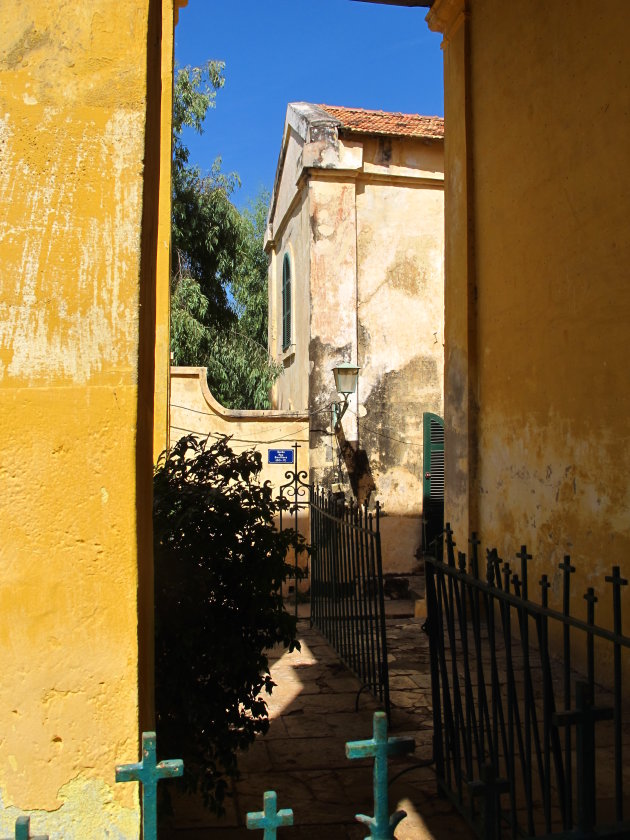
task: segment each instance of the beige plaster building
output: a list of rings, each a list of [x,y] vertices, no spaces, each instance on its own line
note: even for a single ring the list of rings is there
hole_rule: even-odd
[[[269,345],[271,353],[285,368],[272,393],[273,408],[310,412],[310,479],[327,487],[340,482],[361,501],[378,499],[383,508],[382,532],[385,571],[412,571],[422,532],[423,413],[443,414],[443,119],[301,103],[288,105],[281,150],[268,221],[266,248],[269,254]],[[360,365],[359,385],[337,433],[333,433],[330,406],[337,398],[331,369],[342,361]]]

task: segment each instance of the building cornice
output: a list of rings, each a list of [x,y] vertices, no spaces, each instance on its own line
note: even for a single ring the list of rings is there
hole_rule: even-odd
[[[426,16],[427,24],[432,31],[443,33],[445,40],[448,40],[459,28],[464,21],[468,16],[468,4],[467,0],[436,0]]]
[[[179,10],[187,6],[188,4],[188,0],[175,0],[174,5],[174,20],[175,26],[178,22],[179,16]]]
[[[444,189],[444,177],[442,173],[437,176],[417,176],[387,172],[377,172],[366,170],[339,170],[316,168],[310,168],[304,171],[304,176],[313,181],[324,181],[344,183],[354,182],[363,183],[385,183],[416,187]]]

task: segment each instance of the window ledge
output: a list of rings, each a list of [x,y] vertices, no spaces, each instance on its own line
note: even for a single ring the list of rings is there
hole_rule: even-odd
[[[296,345],[292,343],[285,349],[281,353],[279,359],[280,362],[285,368],[289,366],[293,363],[295,356]]]

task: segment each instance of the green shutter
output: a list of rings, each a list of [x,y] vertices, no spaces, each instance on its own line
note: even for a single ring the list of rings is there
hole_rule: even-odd
[[[423,538],[423,547],[425,551],[429,550],[431,542],[441,533],[443,527],[444,503],[444,423],[442,418],[432,413],[423,413],[423,517],[424,521]]]
[[[284,254],[283,264],[282,301],[282,349],[286,350],[291,343],[291,274],[289,258],[288,254]]]

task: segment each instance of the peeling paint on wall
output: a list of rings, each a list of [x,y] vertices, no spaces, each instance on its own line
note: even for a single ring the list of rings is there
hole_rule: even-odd
[[[308,408],[311,413],[311,480],[326,484],[348,479],[347,489],[360,487],[360,476],[369,476],[371,498],[380,500],[387,520],[386,570],[409,569],[416,563],[414,555],[420,541],[422,493],[422,412],[443,413],[443,197],[441,187],[442,148],[394,138],[350,137],[335,145],[325,131],[314,144],[306,129],[287,136],[283,169],[278,172],[275,191],[279,197],[269,220],[274,239],[267,242],[274,255],[270,271],[270,298],[276,301],[274,312],[281,312],[281,256],[291,247],[297,267],[297,297],[295,346],[288,364],[297,376],[279,379],[274,390],[277,407],[305,392],[297,380],[298,372],[308,384]],[[332,434],[330,404],[337,400],[331,369],[341,361],[357,362],[361,368],[357,396],[351,396],[339,435]],[[281,213],[299,201],[301,228],[293,228],[294,217]],[[313,107],[299,102],[306,122]],[[295,172],[286,168],[288,160],[300,162]],[[360,465],[356,453],[365,452],[366,462]]]
[[[103,781],[86,779],[79,775],[64,785],[58,792],[60,806],[53,810],[30,809],[27,814],[30,818],[31,836],[49,835],[50,840],[83,840],[87,837],[102,837],[105,829],[107,837],[113,840],[125,840],[136,835],[137,821],[138,793],[133,797],[134,807],[125,807],[116,802],[112,788]],[[7,836],[14,836],[16,818],[24,814],[24,809],[3,801],[0,796],[0,831]]]
[[[56,0],[21,0],[20,4],[0,3],[0,338],[0,516],[4,586],[0,588],[0,670],[7,677],[0,687],[3,727],[0,739],[0,835],[12,836],[17,813],[32,813],[32,831],[55,838],[101,840],[105,836],[137,840],[141,828],[137,790],[114,784],[115,762],[137,757],[142,694],[150,687],[138,628],[145,627],[137,606],[148,595],[140,574],[151,557],[150,500],[137,489],[150,483],[150,462],[144,471],[137,457],[151,433],[151,405],[138,407],[139,325],[150,327],[151,307],[139,307],[142,226],[158,209],[143,200],[143,178],[156,179],[160,175],[145,157],[145,119],[159,101],[147,83],[147,69],[160,68],[160,42],[155,25],[157,4],[146,0],[96,0],[87,4]],[[144,302],[151,300],[152,278],[143,273]],[[142,376],[150,394],[152,372],[150,363]],[[168,0],[159,7],[168,30]]]
[[[9,229],[7,218],[0,232],[4,248],[4,291],[0,305],[0,369],[5,375],[33,382],[47,381],[60,376],[82,384],[106,366],[117,363],[123,353],[131,358],[137,344],[137,298],[130,297],[125,285],[139,268],[139,234],[141,181],[129,177],[134,162],[142,158],[142,115],[119,110],[106,122],[97,146],[93,141],[96,123],[86,124],[82,141],[67,150],[62,143],[50,153],[46,182],[36,185],[30,164],[13,157],[5,162],[10,171],[22,174],[13,178],[7,201],[23,208],[20,224]],[[58,114],[48,110],[37,130],[46,134],[58,133]],[[93,177],[109,167],[112,179],[106,182]],[[77,217],[82,219],[83,227],[76,228]],[[76,286],[69,280],[76,277]]]
[[[591,585],[602,600],[595,617],[606,624],[613,612],[604,605],[604,577],[615,564],[626,570],[630,544],[630,397],[627,359],[630,241],[627,235],[630,183],[627,151],[630,146],[630,55],[627,48],[627,3],[615,0],[596,10],[581,4],[546,4],[543,17],[530,15],[521,5],[477,0],[473,12],[445,37],[446,122],[450,127],[447,147],[446,420],[446,513],[461,544],[475,529],[485,546],[494,546],[511,562],[522,543],[528,546],[532,581],[546,573],[557,595],[560,578],[555,568],[567,552],[573,561],[574,614],[584,616],[583,592]],[[628,586],[621,593],[624,612],[630,605]]]

